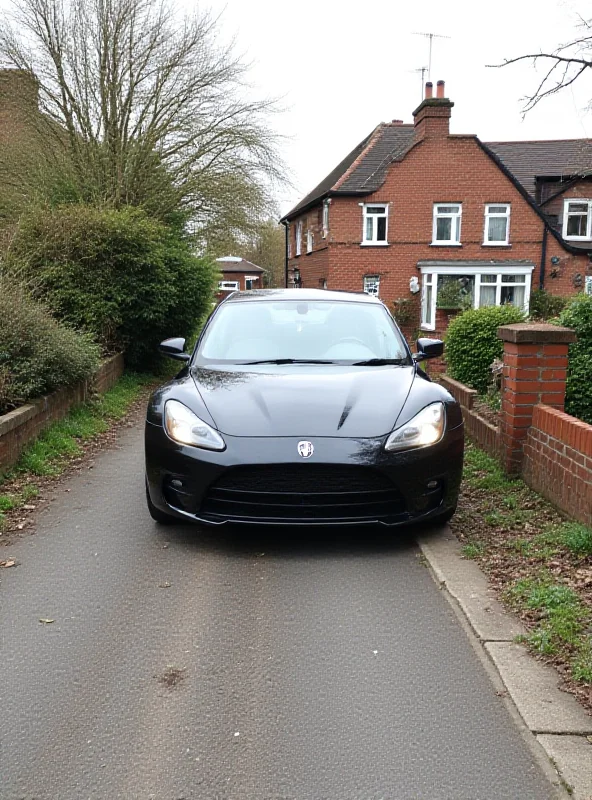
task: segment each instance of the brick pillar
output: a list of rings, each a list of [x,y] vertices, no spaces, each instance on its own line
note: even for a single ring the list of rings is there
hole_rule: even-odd
[[[523,455],[523,447],[532,419],[534,406],[541,403],[563,410],[565,397],[568,354],[568,345],[576,339],[574,330],[545,323],[519,323],[499,327],[498,336],[504,341],[501,426],[504,466],[508,472],[519,472]]]

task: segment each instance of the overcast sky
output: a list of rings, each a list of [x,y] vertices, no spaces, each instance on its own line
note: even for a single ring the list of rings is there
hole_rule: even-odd
[[[298,0],[292,3],[269,0],[208,0],[209,8],[222,15],[220,25],[224,36],[236,35],[237,46],[253,63],[251,75],[260,95],[282,96],[286,111],[273,123],[287,138],[282,152],[291,170],[295,187],[282,197],[282,213],[306,193],[380,122],[398,118],[411,123],[413,111],[420,101],[421,78],[413,70],[428,64],[428,42],[413,32],[435,32],[451,38],[434,40],[431,80],[445,79],[447,95],[455,102],[451,124],[452,133],[476,133],[483,141],[587,137],[592,135],[592,115],[585,110],[592,93],[592,75],[581,78],[575,88],[545,102],[522,119],[521,98],[536,85],[537,73],[527,64],[491,70],[485,65],[499,63],[506,57],[549,49],[574,37],[578,12],[589,18],[592,14],[591,4],[577,0],[496,0],[495,4],[473,0],[375,0],[357,3],[352,0]],[[194,7],[194,0],[184,0],[187,8]]]

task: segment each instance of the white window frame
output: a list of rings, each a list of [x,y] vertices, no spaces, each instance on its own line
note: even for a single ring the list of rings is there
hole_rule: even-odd
[[[326,199],[323,203],[322,216],[322,237],[323,239],[327,238],[329,230],[329,210],[330,200]]]
[[[313,251],[314,243],[314,235],[313,231],[309,230],[307,230],[306,250],[307,254],[311,253]]]
[[[245,290],[249,292],[249,289],[247,289],[247,281],[251,281],[251,283],[253,283],[259,280],[259,276],[245,275]],[[250,290],[252,290],[253,286],[252,285]]]
[[[564,199],[563,222],[562,234],[564,239],[569,240],[581,241],[592,239],[592,200],[583,198],[572,198]],[[584,236],[576,236],[567,234],[568,223],[570,214],[569,211],[569,203],[587,204],[588,206],[587,212],[586,235]],[[580,216],[582,213],[578,213],[574,216]]]
[[[388,231],[389,203],[376,202],[374,203],[361,204],[363,211],[363,219],[362,238],[361,245],[366,246],[386,246],[389,244],[388,239]],[[369,218],[373,220],[380,218],[385,218],[385,240],[377,240],[378,224],[373,224],[372,229],[372,239],[366,239],[367,229],[367,221]],[[367,208],[377,208],[381,207],[384,209],[382,213],[376,214],[369,214]]]
[[[300,257],[302,249],[302,233],[303,225],[302,220],[298,220],[296,224],[295,231],[295,255]]]
[[[437,278],[432,271],[422,269],[421,304],[421,309],[420,328],[424,330],[435,330],[436,314],[436,308],[435,297],[437,290]],[[428,309],[426,302],[427,292],[428,287],[432,287],[432,301]]]
[[[218,281],[218,291],[238,291],[240,287],[239,285],[239,281]]]
[[[380,274],[370,274],[364,276],[363,281],[363,291],[368,294],[372,296],[379,297],[380,287]],[[369,289],[375,285],[375,290],[371,290]]]
[[[475,277],[473,307],[478,309],[479,305],[482,275],[497,275],[496,283],[488,283],[484,285],[496,287],[496,305],[500,305],[501,297],[501,286],[522,285],[520,284],[503,284],[502,275],[525,275],[525,283],[524,310],[528,312],[530,299],[532,276],[534,266],[515,265],[507,264],[502,268],[498,266],[485,266],[475,265],[470,263],[460,265],[448,265],[444,263],[433,266],[421,266],[422,282],[422,307],[420,329],[425,330],[435,330],[436,326],[437,290],[438,276],[470,275]],[[425,310],[425,275],[430,275],[433,287],[429,321],[424,321],[426,317]]]
[[[439,202],[433,204],[433,218],[432,245],[437,246],[461,246],[462,222],[462,203],[454,202]],[[449,240],[437,240],[437,223],[438,219],[452,219],[451,230],[452,235],[457,234],[457,237]],[[437,209],[449,206],[457,206],[459,210],[453,213],[440,213]],[[458,219],[458,225],[454,223]]]
[[[484,236],[483,242],[484,246],[509,246],[509,241],[510,223],[511,205],[508,203],[487,203],[485,207]],[[506,236],[504,241],[495,241],[489,239],[489,221],[496,218],[506,218]],[[506,209],[505,212],[491,212],[490,208],[499,208],[503,206]]]

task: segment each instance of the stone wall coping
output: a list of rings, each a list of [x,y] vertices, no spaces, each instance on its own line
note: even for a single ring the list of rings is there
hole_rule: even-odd
[[[1,436],[20,426],[33,417],[38,413],[38,406],[35,404],[26,404],[28,405],[21,406],[5,414],[0,416],[0,436]]]
[[[572,329],[547,323],[517,323],[502,326],[498,329],[497,334],[500,339],[507,342],[516,343],[555,344],[571,343],[576,341],[576,333]]]

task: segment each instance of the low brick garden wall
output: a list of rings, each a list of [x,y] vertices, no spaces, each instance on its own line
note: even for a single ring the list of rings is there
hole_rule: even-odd
[[[481,416],[474,408],[474,401],[478,394],[476,390],[470,388],[446,375],[441,375],[438,379],[439,383],[447,389],[459,403],[462,408],[465,430],[472,440],[487,452],[496,457],[501,456],[501,435],[499,426],[494,425]]]
[[[534,489],[571,516],[592,527],[592,427],[561,411],[542,404],[534,408],[532,421],[524,446],[524,456],[522,471],[525,480]]]
[[[25,446],[39,435],[49,424],[63,418],[73,406],[83,403],[92,394],[96,392],[103,393],[113,386],[123,372],[124,366],[123,355],[119,354],[104,361],[91,379],[39,398],[26,405],[0,416],[0,472],[5,470],[17,461]]]

